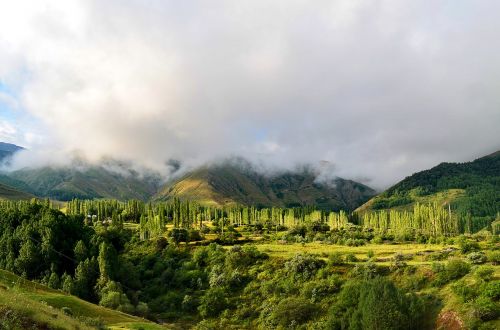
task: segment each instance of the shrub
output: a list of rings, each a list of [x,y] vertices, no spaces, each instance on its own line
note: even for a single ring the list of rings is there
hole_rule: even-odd
[[[189,234],[187,230],[182,228],[173,228],[172,230],[168,232],[168,237],[170,237],[175,244],[177,244],[181,242],[188,242],[189,240]]]
[[[308,254],[297,254],[285,263],[285,271],[289,274],[295,277],[299,277],[304,279],[308,279],[312,277],[317,271],[325,265],[324,261]]]
[[[477,317],[484,321],[493,320],[497,318],[500,314],[499,305],[487,297],[482,296],[476,299],[472,305],[473,309],[473,314]]]
[[[485,263],[487,259],[486,255],[482,252],[473,252],[467,255],[467,258],[471,264],[481,264]]]
[[[368,262],[365,264],[358,264],[352,269],[350,273],[351,277],[354,277],[368,279],[374,278],[378,273],[378,268],[376,264],[372,262]]]
[[[458,259],[454,259],[447,262],[446,269],[447,276],[449,280],[453,280],[458,279],[466,275],[470,270],[470,266],[468,263]]]
[[[493,263],[495,265],[499,265],[500,263],[500,250],[494,250],[496,251],[491,251],[487,254],[487,258],[489,262]]]
[[[301,295],[308,299],[314,303],[319,301],[326,297],[330,296],[335,293],[339,291],[343,280],[339,277],[335,276],[334,277],[327,279],[320,280],[307,282],[301,289]]]
[[[469,302],[474,300],[479,294],[476,286],[471,285],[467,284],[464,280],[459,280],[461,281],[458,281],[452,285],[452,289],[455,294],[458,295],[463,302]]]
[[[493,281],[486,284],[482,289],[482,295],[486,297],[490,298],[495,301],[498,301],[500,298],[500,281],[496,280],[498,281]]]
[[[466,262],[459,259],[454,259],[449,261],[444,265],[435,262],[432,266],[433,271],[437,274],[434,284],[439,285],[443,285],[453,280],[459,279],[467,274],[470,270],[470,265]]]
[[[200,300],[200,304],[198,308],[201,316],[205,318],[208,317],[215,317],[219,315],[223,310],[227,308],[228,304],[228,301],[226,297],[225,292],[222,288],[216,287],[218,288],[211,288],[207,290]]]
[[[302,324],[313,318],[316,314],[317,308],[314,304],[303,298],[288,297],[280,301],[273,311],[270,316],[270,323],[276,326],[280,326],[284,328],[294,327],[294,326]]]
[[[477,242],[468,240],[465,236],[460,236],[458,240],[458,244],[460,249],[463,254],[467,254],[466,253],[479,250],[479,245]]]
[[[328,260],[328,264],[334,266],[341,265],[344,263],[344,259],[341,253],[339,252],[335,252],[331,254],[330,253]]]
[[[62,307],[61,310],[65,315],[73,316],[73,312],[71,308],[67,307]]]
[[[489,266],[481,266],[476,269],[475,274],[478,279],[485,281],[489,281],[492,279],[494,272],[494,268]]]
[[[200,232],[201,231],[195,230],[189,230],[188,237],[189,235],[189,241],[199,241],[203,240],[203,238]]]
[[[356,256],[352,253],[348,253],[345,258],[346,261],[349,262],[357,262],[358,260]]]
[[[379,277],[374,279],[362,281],[355,281],[348,283],[344,286],[337,299],[330,309],[328,323],[326,328],[331,329],[365,329],[369,330],[374,329],[420,329],[422,325],[418,323],[422,319],[423,309],[423,303],[416,295],[408,295],[404,292],[400,290],[388,279]]]

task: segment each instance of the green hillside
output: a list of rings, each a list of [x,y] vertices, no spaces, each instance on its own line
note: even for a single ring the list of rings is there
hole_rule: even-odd
[[[474,219],[485,218],[493,218],[500,210],[500,151],[471,162],[461,163],[442,163],[431,169],[413,174],[372,199],[356,210],[362,213],[368,211],[387,209],[412,209],[416,201],[422,204],[435,203],[445,206],[449,204],[452,211]]]
[[[0,270],[0,328],[4,329],[94,329],[105,326],[114,329],[165,329],[158,325],[140,318],[92,304],[78,298],[25,279],[4,270]]]
[[[112,198],[120,200],[134,199],[147,200],[156,192],[159,179],[155,175],[143,176],[129,168],[121,168],[120,172],[109,170],[103,166],[83,166],[85,167],[71,166],[73,167],[55,168],[50,167],[36,168],[28,168],[19,170],[0,176],[0,182],[31,193],[37,196],[50,198],[60,200],[70,200],[73,198],[84,198],[88,199],[97,198]]]
[[[18,200],[29,199],[34,197],[33,195],[19,190],[11,187],[7,185],[3,184],[0,183],[0,199]]]
[[[261,207],[277,206],[282,207],[291,207],[307,205],[314,205],[320,209],[339,210],[353,210],[375,194],[374,190],[362,184],[352,181],[338,178],[329,183],[319,183],[315,181],[317,174],[311,168],[295,172],[285,172],[270,176],[262,175],[247,164],[240,164],[232,162],[227,162],[223,164],[202,167],[166,184],[154,198],[158,200],[168,200],[176,197],[185,200],[194,200],[206,205],[218,206],[232,204],[255,205]]]

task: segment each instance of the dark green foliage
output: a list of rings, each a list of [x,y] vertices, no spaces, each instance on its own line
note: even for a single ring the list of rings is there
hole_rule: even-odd
[[[296,278],[307,279],[311,278],[320,268],[324,267],[325,263],[324,261],[314,256],[307,254],[297,254],[285,263],[285,271],[291,276]]]
[[[205,318],[208,317],[215,317],[219,315],[228,305],[228,300],[227,300],[225,291],[221,288],[211,288],[205,292],[205,294],[201,297],[200,302],[199,311],[201,316]]]
[[[410,192],[414,192],[418,197],[450,189],[465,189],[465,196],[453,201],[451,206],[454,213],[459,215],[465,231],[475,232],[490,224],[500,210],[500,154],[496,153],[467,163],[443,163],[429,170],[419,172],[408,177],[392,187],[374,200],[373,209],[384,209],[406,204],[412,202]]]
[[[168,237],[170,237],[174,243],[179,244],[177,243],[184,242],[189,242],[189,233],[186,229],[178,228],[174,228],[168,233]]]
[[[424,310],[422,302],[416,295],[408,295],[399,289],[391,282],[383,278],[378,277],[373,279],[364,281],[359,281],[355,280],[346,284],[338,296],[329,313],[328,327],[331,329],[399,329],[420,329],[421,325],[420,321]]]
[[[439,264],[433,264],[433,269],[436,274],[436,277],[434,283],[437,285],[443,285],[451,281],[459,279],[469,273],[470,269],[470,265],[466,262],[459,259],[452,259],[445,264],[447,265]]]
[[[467,255],[467,257],[468,261],[472,264],[482,264],[486,262],[487,260],[487,259],[486,255],[482,252],[473,252]]]
[[[282,300],[278,303],[272,312],[269,317],[269,323],[275,326],[286,328],[292,328],[305,322],[313,318],[317,312],[318,308],[307,299],[290,297]]]

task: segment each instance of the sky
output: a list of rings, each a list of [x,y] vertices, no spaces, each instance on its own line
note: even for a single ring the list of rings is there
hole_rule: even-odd
[[[413,173],[433,166],[443,161],[467,161],[500,149],[500,1],[482,1],[363,1],[353,0],[331,1],[268,0],[234,1],[115,0],[13,1],[0,0],[0,140],[26,146],[29,150],[18,157],[14,166],[59,165],[77,155],[95,163],[105,158],[125,160],[141,166],[162,170],[169,159],[177,159],[188,167],[231,156],[243,156],[267,168],[292,168],[298,164],[328,161],[335,175],[361,181],[378,189],[382,189]]]

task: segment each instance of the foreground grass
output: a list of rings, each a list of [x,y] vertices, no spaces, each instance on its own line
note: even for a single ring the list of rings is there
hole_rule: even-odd
[[[135,329],[154,330],[166,328],[146,320],[113,310],[108,309],[85,301],[73,296],[65,294],[60,291],[50,289],[40,284],[23,279],[7,271],[0,270],[0,305],[6,306],[11,309],[31,319],[40,324],[45,324],[55,329],[94,329],[100,325],[113,329]],[[74,316],[72,317],[61,312],[63,307],[69,308]]]

